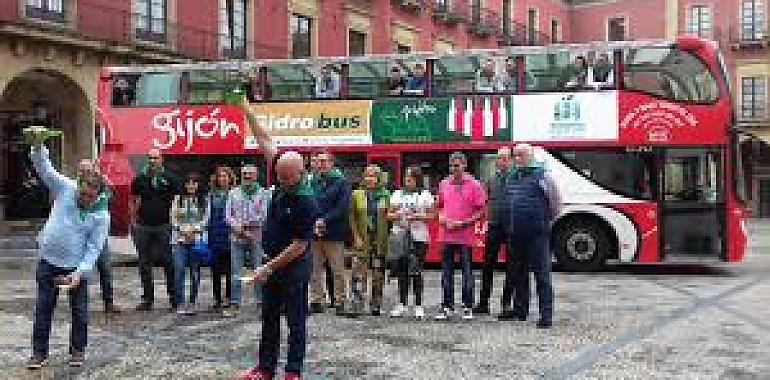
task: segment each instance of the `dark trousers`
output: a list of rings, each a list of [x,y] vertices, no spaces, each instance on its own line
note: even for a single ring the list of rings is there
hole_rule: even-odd
[[[280,351],[281,331],[280,314],[284,304],[289,332],[287,341],[288,347],[285,372],[302,372],[306,351],[308,304],[308,292],[310,259],[306,257],[301,262],[291,265],[284,271],[278,272],[270,277],[263,288],[262,327],[262,332],[259,349],[259,369],[275,372]]]
[[[222,291],[222,285],[221,281],[224,276],[225,283],[225,297],[229,303],[231,296],[231,285],[230,256],[231,254],[229,246],[226,248],[214,248],[214,260],[211,265],[212,280],[213,294],[216,304],[223,304]]]
[[[75,268],[62,268],[56,267],[41,259],[38,264],[36,272],[37,294],[33,328],[32,345],[34,354],[44,357],[48,356],[51,325],[53,314],[57,301],[59,291],[54,282],[54,278],[71,273]],[[87,281],[84,275],[79,285],[68,291],[69,300],[72,316],[70,339],[70,353],[77,351],[83,352],[87,344],[88,304]]]
[[[443,298],[442,307],[450,309],[454,307],[454,255],[459,254],[461,263],[462,281],[462,302],[464,307],[469,308],[473,307],[474,289],[475,282],[472,269],[472,256],[471,247],[459,244],[445,243],[442,252],[442,288]]]
[[[170,235],[171,229],[169,225],[153,226],[135,225],[133,231],[133,239],[137,250],[139,262],[139,272],[143,290],[142,297],[142,302],[152,304],[154,300],[154,289],[153,272],[154,262],[157,257],[164,269],[166,288],[168,296],[172,306],[176,305],[174,301],[174,272],[171,258]]]
[[[330,305],[336,305],[335,295],[334,280],[334,273],[330,263],[327,259],[324,263],[325,269],[325,275],[326,287],[328,295],[330,301]]]
[[[479,304],[488,306],[493,284],[493,273],[501,247],[506,246],[509,239],[504,226],[490,225],[486,235],[484,261],[482,265],[482,274]],[[509,306],[512,295],[512,289],[506,286],[503,288],[502,305],[505,307]]]
[[[96,262],[96,266],[98,270],[100,286],[102,294],[102,298],[105,305],[112,305],[114,300],[113,295],[113,288],[112,283],[113,279],[111,258],[107,244],[106,242],[105,245]]]
[[[516,314],[523,316],[527,316],[529,312],[530,298],[530,278],[529,274],[530,268],[533,270],[536,283],[536,288],[538,299],[538,305],[540,318],[551,322],[553,314],[553,294],[551,274],[551,259],[548,238],[548,233],[523,236],[512,236],[512,245],[515,249],[513,262],[511,266],[511,277],[515,284],[515,296],[513,304],[513,309]]]
[[[423,285],[423,278],[422,271],[427,250],[427,243],[419,242],[414,242],[412,251],[409,256],[400,258],[398,262],[398,280],[399,302],[405,305],[408,304],[408,296],[410,283],[411,281],[415,300],[415,305],[418,306],[422,305]]]

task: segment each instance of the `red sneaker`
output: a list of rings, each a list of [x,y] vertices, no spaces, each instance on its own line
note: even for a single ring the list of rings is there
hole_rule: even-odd
[[[286,372],[284,375],[283,379],[286,380],[301,380],[301,376],[300,373],[296,372]]]
[[[255,367],[247,370],[240,373],[236,378],[236,380],[273,380],[273,373],[269,371]]]

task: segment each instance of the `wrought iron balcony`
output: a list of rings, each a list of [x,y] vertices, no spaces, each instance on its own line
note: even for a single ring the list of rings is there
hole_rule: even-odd
[[[423,0],[391,0],[391,3],[396,6],[403,10],[416,13],[420,11],[423,7]]]

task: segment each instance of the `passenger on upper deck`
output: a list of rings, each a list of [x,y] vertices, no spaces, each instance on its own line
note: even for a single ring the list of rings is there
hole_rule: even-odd
[[[498,81],[500,89],[505,92],[517,92],[517,77],[518,77],[516,65],[514,57],[508,57],[505,61],[504,71],[500,73]]]
[[[596,89],[610,87],[614,85],[614,74],[613,65],[609,58],[608,54],[604,53],[599,55],[599,59],[593,62],[589,65],[588,85]]]
[[[574,66],[569,68],[567,78],[571,78],[563,85],[568,89],[581,89],[585,88],[588,80],[589,74],[589,69],[585,56],[580,55],[575,58]]]
[[[495,92],[498,88],[496,73],[495,62],[491,58],[487,58],[481,67],[476,73],[475,86],[475,91],[487,93]]]
[[[400,69],[398,66],[393,66],[389,72],[388,81],[388,86],[389,94],[393,96],[401,96],[406,86],[406,79],[404,78]]]
[[[327,64],[322,67],[320,75],[316,78],[315,91],[315,97],[321,99],[338,98],[340,95],[340,80],[339,76],[334,69],[334,65],[330,64]]]
[[[407,81],[407,86],[403,93],[410,95],[423,95],[426,86],[425,69],[424,65],[421,63],[416,63]]]

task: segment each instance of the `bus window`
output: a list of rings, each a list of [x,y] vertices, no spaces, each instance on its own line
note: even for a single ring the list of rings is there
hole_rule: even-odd
[[[225,101],[225,94],[236,89],[246,90],[248,82],[241,73],[236,71],[217,70],[189,71],[188,94],[188,102],[194,104],[200,104],[221,103]]]
[[[434,79],[434,94],[440,95],[448,95],[468,93],[473,93],[476,75],[479,67],[478,57],[470,56],[452,55],[454,56],[445,56],[435,60],[433,77]]]
[[[572,57],[568,50],[537,54],[529,54],[525,55],[525,66],[527,74],[526,83],[526,87],[527,91],[562,91],[567,89],[568,85],[571,81],[577,83],[578,68],[576,64],[578,57],[585,57],[579,54]]]
[[[557,158],[596,183],[618,194],[638,199],[653,199],[653,191],[656,187],[652,182],[655,178],[653,169],[654,161],[652,153],[633,152],[622,150],[592,151],[574,150],[552,151]],[[613,165],[607,165],[610,161]]]
[[[141,74],[116,75],[113,81],[112,103],[116,106],[143,106],[156,105],[175,104],[179,102],[180,73],[143,73]]]
[[[388,61],[360,60],[362,61],[350,61],[348,68],[348,97],[355,99],[369,99],[381,97],[388,95],[388,84],[391,66]],[[398,71],[399,75],[403,75],[400,67],[394,66]]]
[[[718,96],[718,89],[716,80],[704,63],[693,54],[672,48],[638,48],[625,51],[624,89],[640,91],[670,100],[704,103],[714,102]]]
[[[315,81],[312,64],[308,63],[276,63],[267,66],[268,80],[271,90],[271,100],[293,100],[312,99],[314,94],[315,86]]]
[[[415,62],[410,68],[409,74],[406,79],[406,83],[405,88],[403,92],[406,95],[411,95],[422,96],[426,88],[427,79],[426,75],[425,62]]]
[[[340,66],[329,63],[321,66],[318,72],[315,76],[314,93],[316,99],[336,99],[340,97]]]

